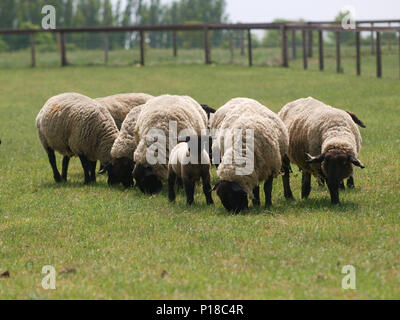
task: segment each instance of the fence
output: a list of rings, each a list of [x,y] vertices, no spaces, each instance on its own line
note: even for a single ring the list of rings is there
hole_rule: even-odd
[[[247,33],[247,47],[248,65],[253,66],[252,30],[277,30],[280,34],[280,44],[281,58],[280,63],[282,67],[290,67],[290,48],[292,60],[297,58],[296,32],[300,32],[301,36],[302,57],[302,68],[308,69],[309,58],[313,58],[314,40],[313,34],[318,32],[318,66],[321,71],[325,70],[324,37],[324,32],[331,32],[335,34],[335,40],[336,72],[342,73],[342,59],[341,38],[344,33],[350,33],[354,35],[355,43],[355,54],[356,60],[355,67],[357,76],[362,74],[361,62],[361,32],[371,32],[371,53],[376,56],[376,77],[382,77],[382,33],[389,34],[389,47],[392,47],[393,33],[398,40],[399,54],[399,73],[400,71],[400,36],[396,36],[400,31],[400,27],[394,27],[390,24],[399,24],[400,20],[365,20],[357,21],[355,29],[343,29],[337,22],[327,21],[296,23],[265,23],[243,24],[203,24],[181,25],[145,25],[114,27],[93,27],[71,28],[60,28],[52,30],[35,29],[29,30],[0,30],[0,36],[12,34],[21,35],[29,35],[30,43],[31,66],[36,67],[36,55],[35,34],[45,32],[58,34],[60,60],[61,66],[68,66],[66,34],[77,33],[103,33],[104,41],[104,63],[108,63],[109,55],[109,34],[119,32],[135,32],[139,35],[140,57],[139,62],[143,67],[146,61],[145,50],[146,43],[145,38],[147,32],[172,32],[172,53],[174,57],[178,56],[177,32],[199,31],[203,33],[204,64],[212,64],[212,54],[210,42],[210,32],[220,30],[229,31],[229,39],[231,43],[230,32],[235,30],[240,32],[241,38],[241,50],[243,55],[244,47],[244,33]],[[375,26],[378,24],[387,24],[387,26]],[[289,34],[291,38],[289,45]]]

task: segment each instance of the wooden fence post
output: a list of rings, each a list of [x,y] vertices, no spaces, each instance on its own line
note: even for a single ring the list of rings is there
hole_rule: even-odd
[[[360,40],[360,32],[357,31],[355,34],[356,36],[356,65],[357,75],[360,76],[361,74],[361,57]]]
[[[172,36],[173,40],[172,38],[173,42],[173,56],[176,57],[177,57],[177,32],[175,31],[173,31],[173,38]]]
[[[377,32],[376,45],[377,67],[377,77],[380,78],[382,77],[382,66],[381,49],[381,33],[379,32]]]
[[[388,34],[388,43],[389,51],[392,51],[392,34],[390,31]],[[388,27],[389,25],[389,29],[391,27],[391,23],[389,21]]]
[[[341,47],[340,49],[341,43],[341,32],[336,32],[336,57],[337,73],[341,73],[342,72],[341,63]]]
[[[311,29],[308,33],[308,57],[312,58],[313,56],[313,32]]]
[[[288,57],[288,47],[287,34],[287,30],[286,25],[282,25],[280,29],[281,29],[281,39],[282,57],[282,65],[283,67],[287,67],[289,66]]]
[[[375,47],[374,32],[375,31],[371,30],[371,54],[374,55],[375,53]],[[371,28],[375,27],[374,26],[374,23],[371,23]]]
[[[294,28],[292,31],[292,58],[295,59],[297,58],[296,45],[296,31]]]
[[[241,56],[244,56],[245,55],[244,44],[244,30],[240,30],[239,39],[239,41]]]
[[[230,57],[229,63],[231,63],[232,65],[234,58],[233,43],[232,39],[232,35],[231,30],[228,30],[228,41],[229,45]]]
[[[104,63],[107,64],[108,64],[108,59],[109,43],[108,34],[106,31],[104,34]]]
[[[321,30],[318,31],[319,45],[319,65],[320,71],[323,71],[324,69],[324,50],[323,35],[323,31]]]
[[[34,33],[30,33],[30,37],[31,51],[31,66],[32,68],[36,66],[36,62],[35,49],[35,37]]]
[[[145,36],[144,31],[141,30],[139,33],[140,35],[140,62],[141,66],[144,66],[145,64]]]
[[[306,30],[303,29],[302,32],[302,40],[303,58],[303,66],[305,70],[308,68],[307,57],[307,53],[306,36]]]
[[[251,67],[253,65],[252,56],[252,44],[251,33],[251,29],[248,29],[248,52],[249,66]]]
[[[205,64],[211,64],[210,53],[209,36],[209,30],[207,26],[204,29],[204,41],[205,59]]]
[[[61,66],[67,66],[68,64],[66,54],[66,49],[65,36],[64,32],[60,32],[60,43],[61,61]]]

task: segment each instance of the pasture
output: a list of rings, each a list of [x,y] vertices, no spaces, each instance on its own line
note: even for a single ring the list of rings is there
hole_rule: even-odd
[[[20,68],[0,70],[0,234],[0,274],[8,270],[11,276],[0,278],[0,299],[75,299],[279,299],[400,299],[400,190],[400,115],[399,80],[385,79],[301,70],[300,66],[289,69],[267,67],[180,65],[133,67],[80,66],[61,68]],[[256,99],[276,112],[286,103],[301,97],[312,96],[334,106],[355,112],[368,127],[361,130],[363,145],[359,159],[367,166],[365,170],[355,169],[355,189],[341,192],[341,206],[331,206],[328,192],[313,180],[310,198],[304,201],[300,200],[300,173],[293,166],[292,187],[296,201],[288,202],[284,199],[281,179],[274,180],[273,205],[269,210],[262,208],[235,215],[227,213],[214,193],[215,206],[207,207],[200,187],[196,188],[195,204],[188,208],[183,191],[178,193],[176,205],[168,203],[166,188],[158,195],[150,197],[142,194],[137,188],[125,190],[121,187],[109,188],[105,177],[98,176],[97,184],[84,187],[82,169],[78,159],[71,159],[69,182],[55,185],[47,158],[36,134],[35,116],[48,98],[60,92],[76,91],[91,97],[105,96],[121,92],[145,92],[155,95],[165,93],[190,95],[199,102],[218,108],[232,97],[242,96]],[[41,285],[43,265],[53,265],[57,272],[56,290],[44,290]],[[353,265],[356,269],[356,290],[343,290],[341,286],[344,265]],[[213,184],[218,180],[213,167]]]

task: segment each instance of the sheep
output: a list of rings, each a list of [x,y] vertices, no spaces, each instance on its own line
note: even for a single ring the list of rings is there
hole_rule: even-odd
[[[136,148],[136,143],[134,137],[134,130],[139,116],[145,105],[141,105],[135,107],[129,112],[124,121],[117,137],[111,149],[111,161],[104,170],[109,172],[109,181],[111,185],[122,183],[125,187],[129,187],[133,186],[133,178],[132,173],[134,166],[133,155]]]
[[[95,170],[97,160],[100,160],[101,164],[106,165],[111,161],[110,151],[118,132],[117,126],[108,110],[93,99],[77,93],[64,93],[53,97],[48,100],[40,111],[36,119],[36,124],[40,141],[48,155],[48,158],[53,171],[54,180],[57,182],[66,181],[69,161],[71,156],[79,156],[84,171],[85,185],[96,181]],[[64,156],[62,164],[62,174],[59,173],[56,163],[55,150]]]
[[[354,113],[350,111],[346,111],[352,118],[354,122],[363,128],[366,128],[366,126]],[[353,188],[355,187],[354,182],[354,178],[352,174],[347,180],[347,187],[349,188]],[[321,178],[320,178],[318,179],[317,179],[319,186],[323,187],[325,184],[325,179]],[[339,185],[339,188],[343,190],[345,190],[345,188],[344,181],[342,180]]]
[[[352,175],[353,171],[353,165],[364,169],[364,166],[357,158],[361,148],[362,139],[358,128],[352,116],[345,111],[331,107],[311,97],[296,100],[285,105],[279,113],[280,117],[288,128],[289,136],[289,150],[288,154],[289,160],[297,165],[302,172],[302,190],[301,195],[303,199],[308,198],[311,190],[311,174],[317,178],[326,180],[330,194],[332,204],[339,204],[339,185],[342,180]],[[291,193],[290,188],[289,177],[284,176],[283,181],[284,189]]]
[[[194,137],[187,136],[178,138],[178,143],[172,150],[169,158],[168,173],[168,189],[169,199],[172,203],[176,197],[175,190],[174,190],[177,179],[182,179],[185,190],[187,202],[190,206],[194,200],[195,183],[201,179],[203,184],[203,191],[208,205],[213,204],[213,201],[211,193],[210,174],[210,169],[211,163],[208,153],[204,148],[208,141],[209,136],[198,136]]]
[[[206,113],[196,101],[187,96],[163,95],[152,99],[147,102],[138,119],[134,132],[134,136],[137,143],[137,147],[134,153],[134,158],[135,166],[133,172],[133,176],[137,185],[142,192],[153,194],[160,192],[162,188],[162,181],[168,180],[168,163],[170,151],[176,143],[178,137],[177,133],[185,129],[187,135],[201,135],[202,131],[207,129],[208,122]],[[151,164],[147,159],[147,152],[151,153],[153,151],[153,155],[158,159]],[[148,141],[155,138],[160,138],[155,143]],[[154,134],[157,130],[163,136],[155,136]],[[170,126],[176,124],[176,133]],[[159,146],[157,150],[152,149],[155,145]]]
[[[213,151],[216,146],[222,155],[222,160],[217,171],[219,180],[213,189],[217,191],[223,205],[228,211],[238,212],[248,208],[248,195],[251,198],[254,206],[260,206],[259,189],[259,183],[264,180],[265,206],[269,207],[272,203],[271,198],[273,179],[278,176],[282,168],[282,160],[288,150],[288,135],[286,127],[276,114],[255,100],[246,98],[236,98],[231,100],[215,113],[211,129],[217,130],[216,138],[213,144]],[[255,157],[251,161],[253,168],[246,172],[238,173],[243,166],[239,163],[237,155],[241,151],[245,151],[247,157]],[[250,129],[254,133],[254,147],[250,143],[249,138],[235,130],[243,132]],[[226,138],[239,139],[239,150],[227,144]],[[226,129],[232,136],[228,137],[222,130]]]
[[[127,115],[134,107],[145,104],[149,100],[154,97],[150,95],[143,93],[127,93],[123,94],[118,94],[105,97],[98,98],[94,99],[103,106],[107,108],[114,120],[119,130],[120,130],[123,122]]]

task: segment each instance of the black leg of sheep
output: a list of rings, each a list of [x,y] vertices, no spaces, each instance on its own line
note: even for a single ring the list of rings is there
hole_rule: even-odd
[[[169,201],[171,202],[175,201],[176,196],[175,191],[175,184],[177,180],[177,177],[175,173],[171,168],[168,173],[168,193]]]
[[[302,199],[307,199],[311,191],[311,174],[306,172],[303,172],[302,175],[302,188],[301,193]]]
[[[202,177],[203,189],[204,194],[205,194],[207,206],[208,205],[214,204],[212,197],[212,195],[211,180],[210,175],[208,170]]]
[[[265,202],[265,206],[266,208],[271,206],[272,204],[272,192],[273,182],[273,178],[272,176],[267,180],[266,180],[264,184]]]
[[[286,199],[294,199],[290,186],[290,174],[292,171],[290,165],[290,161],[286,155],[283,159],[283,168],[284,174],[282,177],[283,186],[284,190],[284,195]]]
[[[87,161],[89,162],[90,170],[90,181],[92,182],[96,182],[96,163],[98,162],[94,161]]]
[[[56,159],[54,150],[50,148],[47,149],[48,157],[49,161],[53,171],[53,176],[56,183],[57,181],[57,183],[62,181],[62,179],[59,172],[57,168]]]
[[[192,205],[194,201],[194,200],[195,182],[187,179],[184,179],[183,181],[186,195],[187,203],[188,205]]]
[[[84,171],[84,182],[85,184],[89,184],[91,181],[91,177],[90,173],[91,169],[91,164],[89,160],[88,160],[86,156],[82,155],[79,156],[82,166],[82,167]]]
[[[68,166],[69,166],[70,157],[66,156],[63,157],[62,166],[62,179],[63,181],[67,181]]]
[[[355,188],[354,181],[354,180],[353,176],[350,176],[347,181],[347,187],[350,188]]]
[[[252,201],[254,207],[259,207],[260,205],[260,188],[261,187],[257,186],[253,189],[253,197],[254,197]]]

